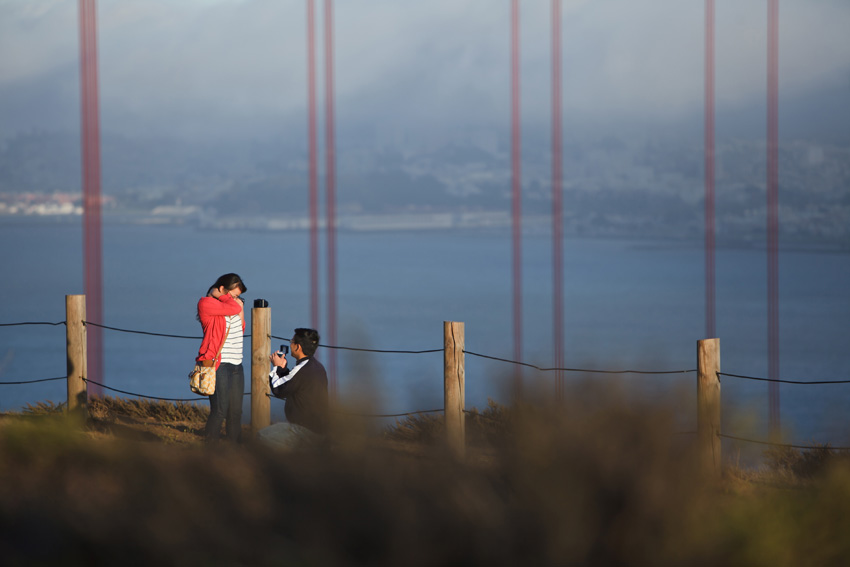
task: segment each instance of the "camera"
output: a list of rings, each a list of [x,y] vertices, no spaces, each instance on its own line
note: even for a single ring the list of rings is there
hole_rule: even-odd
[[[288,345],[282,344],[278,352],[281,356],[284,356],[288,354],[289,350],[289,349]]]
[[[264,308],[269,307],[269,304],[267,300],[263,299],[255,299],[253,303],[254,308]]]

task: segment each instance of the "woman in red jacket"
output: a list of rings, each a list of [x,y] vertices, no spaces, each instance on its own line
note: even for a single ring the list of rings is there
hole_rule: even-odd
[[[210,397],[210,414],[205,427],[205,436],[208,442],[219,440],[222,422],[224,421],[226,439],[235,443],[241,441],[241,425],[244,378],[242,363],[243,337],[245,326],[243,301],[238,297],[248,289],[237,274],[231,273],[222,276],[209,288],[207,295],[198,301],[197,315],[203,329],[203,338],[196,361],[214,361],[216,368],[216,383],[215,392]]]

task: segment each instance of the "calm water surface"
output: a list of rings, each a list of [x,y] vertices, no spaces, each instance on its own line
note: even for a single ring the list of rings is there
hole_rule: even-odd
[[[464,321],[467,351],[505,358],[513,358],[510,236],[506,233],[458,232],[339,233],[338,247],[338,346],[392,350],[441,349],[443,320]],[[703,245],[615,240],[567,239],[564,258],[565,360],[571,368],[674,370],[695,369],[695,343],[704,335]],[[194,316],[196,302],[218,275],[235,270],[248,285],[248,306],[254,298],[267,298],[272,308],[272,334],[288,337],[296,326],[309,326],[308,234],[304,233],[207,232],[185,227],[108,226],[104,227],[104,324],[118,328],[200,337],[200,327]],[[850,254],[784,251],[780,256],[780,294],[781,378],[806,381],[850,379],[850,351],[847,347],[850,311]],[[78,224],[26,226],[0,223],[6,301],[0,313],[0,323],[64,320],[64,295],[83,293],[82,234]],[[767,377],[767,294],[765,253],[751,248],[717,250],[717,323],[724,372]],[[393,413],[442,407],[442,354],[381,354],[338,351],[340,396],[371,401],[375,412]],[[104,381],[114,388],[160,397],[190,397],[185,379],[200,340],[155,337],[104,330]],[[782,425],[793,440],[850,445],[850,384],[829,386],[780,386]],[[551,244],[548,236],[527,235],[523,246],[523,360],[541,366],[553,366]],[[0,327],[0,382],[61,376],[65,374],[64,326]],[[722,378],[724,432],[762,440],[766,436],[767,383]],[[669,376],[626,375],[615,378],[593,375],[593,380],[614,380],[636,396],[681,393],[683,431],[695,428],[695,377],[693,373]],[[507,402],[513,365],[466,356],[466,406],[484,407],[489,399]],[[65,401],[63,381],[20,386],[0,386],[0,410],[16,409],[41,400]],[[554,374],[524,370],[525,380],[553,391]],[[569,372],[566,382],[575,384],[586,376]],[[327,362],[329,351],[323,348],[318,355]],[[276,416],[282,404],[272,401]]]

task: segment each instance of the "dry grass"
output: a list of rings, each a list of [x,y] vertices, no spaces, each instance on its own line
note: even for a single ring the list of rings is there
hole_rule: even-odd
[[[209,413],[208,406],[192,403],[118,398],[107,396],[88,399],[88,418],[84,429],[89,436],[100,439],[119,439],[123,440],[160,442],[179,445],[200,445],[202,432]],[[44,417],[61,415],[65,406],[48,401],[26,405],[20,413],[9,412],[7,418],[29,418],[37,420]]]
[[[330,447],[288,454],[258,445],[202,447],[198,433],[206,417],[204,409],[105,399],[91,405],[92,418],[84,424],[67,417],[57,407],[46,403],[0,419],[0,556],[5,564],[308,565],[757,565],[846,565],[850,559],[850,543],[845,536],[850,524],[850,468],[842,456],[823,451],[819,456],[777,455],[772,469],[752,472],[728,467],[721,483],[701,478],[688,442],[672,434],[673,416],[665,407],[621,403],[617,398],[590,391],[573,394],[569,406],[526,405],[508,408],[495,404],[467,415],[470,459],[454,460],[444,446],[441,418],[422,416],[399,422],[376,439],[360,439],[342,422]]]

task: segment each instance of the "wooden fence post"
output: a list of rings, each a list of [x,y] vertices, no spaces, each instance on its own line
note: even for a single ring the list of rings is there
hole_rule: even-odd
[[[464,323],[444,321],[444,411],[448,445],[451,451],[458,457],[463,457],[465,452],[465,431],[464,408],[465,385],[464,350],[465,343],[464,334]]]
[[[270,391],[268,383],[269,361],[269,356],[271,352],[271,309],[267,307],[253,307],[252,312],[252,332],[251,343],[252,361],[251,384],[251,432],[255,435],[260,429],[270,426],[270,400],[268,395]]]
[[[697,393],[698,413],[697,432],[699,448],[699,456],[702,468],[710,477],[719,477],[721,470],[721,440],[719,436],[720,432],[721,404],[719,373],[720,369],[720,343],[718,338],[697,341],[697,360],[698,370]]]
[[[84,418],[87,414],[87,391],[85,379],[87,375],[87,349],[86,328],[84,324],[86,317],[86,295],[66,295],[66,341],[67,395],[67,410],[69,414],[78,414]]]

